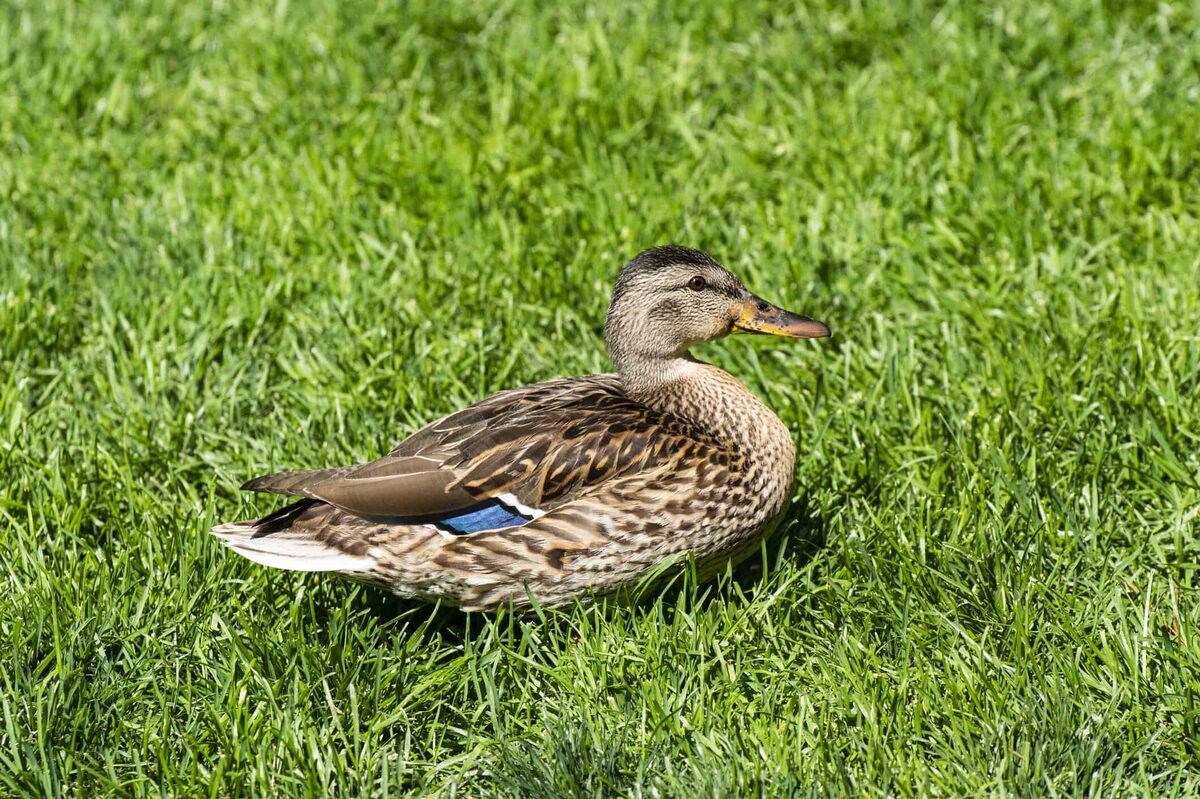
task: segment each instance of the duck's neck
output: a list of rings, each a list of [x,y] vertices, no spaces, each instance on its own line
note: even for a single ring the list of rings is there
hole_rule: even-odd
[[[632,398],[650,407],[688,418],[702,428],[722,437],[738,448],[778,451],[784,458],[795,459],[790,432],[777,416],[736,378],[719,368],[696,360],[687,354],[683,356],[639,361],[635,364],[618,364],[620,378],[627,394]]]
[[[657,409],[678,412],[673,406],[682,390],[686,391],[690,385],[706,377],[701,369],[704,365],[686,353],[681,356],[654,358],[639,358],[630,362],[616,361],[617,370],[626,393],[635,400]]]

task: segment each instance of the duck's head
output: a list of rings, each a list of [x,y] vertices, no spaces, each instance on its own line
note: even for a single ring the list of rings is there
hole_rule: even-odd
[[[796,338],[828,337],[830,331],[824,324],[783,309],[749,292],[738,278],[709,256],[697,250],[678,246],[661,246],[644,251],[627,264],[618,279],[606,319],[605,334],[610,355],[618,370],[623,373],[684,356],[691,346],[720,338],[737,330]]]

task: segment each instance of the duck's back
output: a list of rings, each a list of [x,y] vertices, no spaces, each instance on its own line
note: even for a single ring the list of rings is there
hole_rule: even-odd
[[[246,482],[243,489],[323,500],[365,517],[389,519],[426,516],[439,510],[453,510],[500,496],[511,505],[531,509],[537,517],[616,477],[659,466],[693,447],[705,448],[716,457],[727,449],[719,439],[682,416],[648,407],[627,397],[616,375],[604,374],[573,378],[563,378],[500,392],[420,429],[380,459],[365,464],[321,470],[272,474]]]

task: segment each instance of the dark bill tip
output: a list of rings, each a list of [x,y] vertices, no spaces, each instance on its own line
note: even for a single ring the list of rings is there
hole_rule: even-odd
[[[823,323],[781,308],[757,297],[752,296],[745,301],[740,315],[733,324],[734,328],[750,332],[796,338],[814,338],[829,337],[830,329]]]

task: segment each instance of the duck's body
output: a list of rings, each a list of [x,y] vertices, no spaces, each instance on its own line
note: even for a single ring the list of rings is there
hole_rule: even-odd
[[[663,302],[621,310],[641,296],[622,301],[638,281],[621,276],[606,330],[619,373],[567,378],[504,391],[419,430],[383,458],[360,466],[266,476],[248,482],[245,489],[298,496],[301,500],[263,519],[222,525],[213,530],[233,549],[259,563],[285,568],[336,572],[381,585],[400,595],[444,602],[467,610],[488,609],[504,604],[556,606],[582,595],[609,593],[634,586],[658,565],[689,552],[703,575],[747,554],[776,523],[790,494],[796,453],[788,429],[763,403],[728,373],[686,355],[696,330],[681,342],[655,341],[644,329],[621,331],[625,324],[637,326],[638,311],[661,312]],[[681,248],[657,248],[639,256],[661,255],[657,280],[669,271],[723,270],[703,254]],[[786,314],[748,294],[738,283],[741,318],[719,320],[723,327],[701,328],[702,341],[720,336],[734,324],[752,329],[745,296],[775,313]],[[823,326],[792,315],[793,335],[822,335]],[[692,301],[685,294],[665,301]]]

